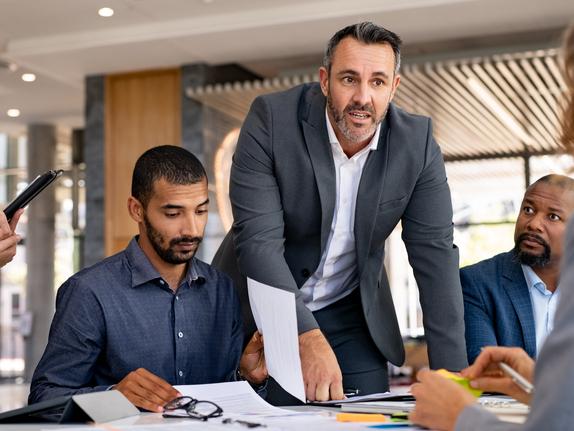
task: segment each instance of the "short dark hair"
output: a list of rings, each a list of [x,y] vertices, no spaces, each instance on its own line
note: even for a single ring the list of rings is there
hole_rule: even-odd
[[[152,196],[154,184],[158,180],[163,179],[172,184],[186,185],[198,183],[204,180],[207,181],[207,176],[203,166],[196,156],[182,147],[167,145],[152,148],[143,153],[136,162],[133,172],[131,193],[145,208]]]
[[[543,183],[553,186],[555,186],[567,191],[574,192],[574,179],[568,176],[557,174],[549,174],[540,178],[530,185],[527,190],[529,190],[538,184]]]
[[[381,44],[388,43],[391,47],[394,53],[395,59],[395,74],[399,71],[401,62],[400,55],[400,48],[402,41],[398,35],[378,25],[371,22],[362,22],[345,27],[334,34],[329,41],[323,59],[323,65],[329,74],[331,68],[333,55],[336,48],[341,41],[347,37],[351,37],[360,42],[367,44]]]

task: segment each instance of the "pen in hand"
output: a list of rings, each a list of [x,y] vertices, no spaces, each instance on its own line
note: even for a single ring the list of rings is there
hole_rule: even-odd
[[[524,392],[528,394],[532,394],[534,387],[526,378],[521,375],[507,364],[501,361],[498,365],[503,372],[512,379],[512,381],[518,385]]]

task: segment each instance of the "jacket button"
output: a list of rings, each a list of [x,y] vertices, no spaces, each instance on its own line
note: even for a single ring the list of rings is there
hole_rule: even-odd
[[[302,276],[306,278],[310,276],[311,274],[309,270],[305,268],[301,272]]]

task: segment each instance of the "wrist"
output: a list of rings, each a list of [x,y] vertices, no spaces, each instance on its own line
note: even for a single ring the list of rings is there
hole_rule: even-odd
[[[269,377],[268,376],[261,380],[259,380],[250,375],[250,373],[243,370],[242,371],[241,367],[237,369],[235,373],[235,377],[236,381],[246,381],[256,388],[260,388],[261,387],[266,386]]]
[[[324,337],[320,329],[313,329],[311,330],[303,333],[299,335],[299,344],[301,345],[306,344],[310,342],[314,342],[319,339],[324,338]]]

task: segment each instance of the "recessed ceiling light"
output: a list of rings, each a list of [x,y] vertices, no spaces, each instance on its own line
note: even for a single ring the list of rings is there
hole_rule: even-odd
[[[6,114],[10,117],[15,118],[20,116],[20,110],[15,108],[11,108],[6,111]]]
[[[24,73],[23,75],[22,73],[21,79],[26,82],[34,82],[36,79],[36,75],[32,73]]]
[[[110,17],[114,15],[114,10],[111,8],[107,7],[103,7],[98,10],[98,14],[102,17]]]

